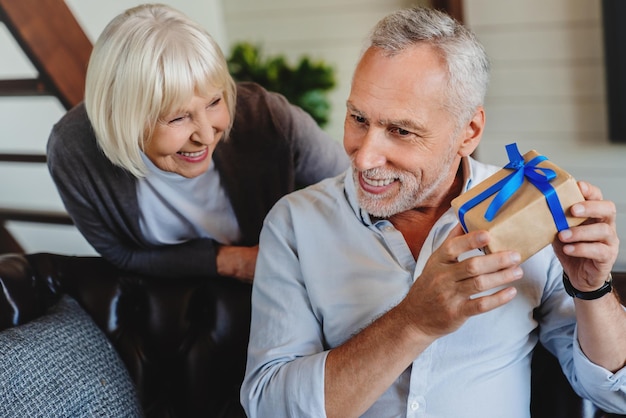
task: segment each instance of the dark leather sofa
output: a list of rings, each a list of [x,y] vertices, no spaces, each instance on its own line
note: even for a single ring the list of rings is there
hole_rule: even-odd
[[[22,255],[8,253],[0,256],[0,331],[30,322],[44,315],[64,295],[68,295],[79,303],[103,332],[116,350],[130,374],[146,417],[245,417],[239,402],[239,388],[244,372],[250,312],[251,286],[229,278],[163,280],[135,275],[118,270],[99,257],[77,257],[43,253]],[[533,361],[532,392],[532,418],[599,418],[621,416],[603,413],[574,394],[561,372],[555,358],[539,346]],[[622,300],[626,300],[626,277],[620,275],[614,279]]]

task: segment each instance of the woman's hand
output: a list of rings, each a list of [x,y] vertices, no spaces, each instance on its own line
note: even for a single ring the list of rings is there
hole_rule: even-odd
[[[222,245],[217,248],[217,271],[219,275],[224,276],[232,277],[248,283],[253,281],[258,251],[258,245],[251,247]]]

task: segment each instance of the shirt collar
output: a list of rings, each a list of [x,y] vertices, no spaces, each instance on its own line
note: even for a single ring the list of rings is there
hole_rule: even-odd
[[[353,169],[351,165],[346,171],[344,175],[344,193],[347,200],[356,217],[366,226],[372,225],[371,219],[368,213],[364,210],[360,208],[357,197],[356,186],[353,179]]]
[[[472,157],[463,157],[461,161],[461,165],[463,176],[463,183],[462,194],[468,190],[472,187],[474,176],[474,166],[476,162]]]

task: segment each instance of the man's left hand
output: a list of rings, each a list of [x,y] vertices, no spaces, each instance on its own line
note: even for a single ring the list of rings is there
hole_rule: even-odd
[[[581,181],[577,183],[586,200],[573,205],[570,210],[573,217],[589,218],[582,224],[560,232],[553,244],[553,248],[572,284],[577,289],[584,292],[594,291],[601,287],[608,278],[618,255],[619,243],[616,228],[616,208],[614,202],[602,200],[602,194],[600,189],[586,182]]]

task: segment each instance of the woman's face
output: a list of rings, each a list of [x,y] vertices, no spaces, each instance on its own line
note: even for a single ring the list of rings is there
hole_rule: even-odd
[[[146,140],[144,144],[144,152],[154,165],[164,171],[176,173],[187,178],[197,177],[206,171],[210,166],[214,150],[230,123],[230,117],[223,91],[216,91],[214,95],[206,96],[194,96],[183,109],[160,120],[155,127],[152,137]]]

